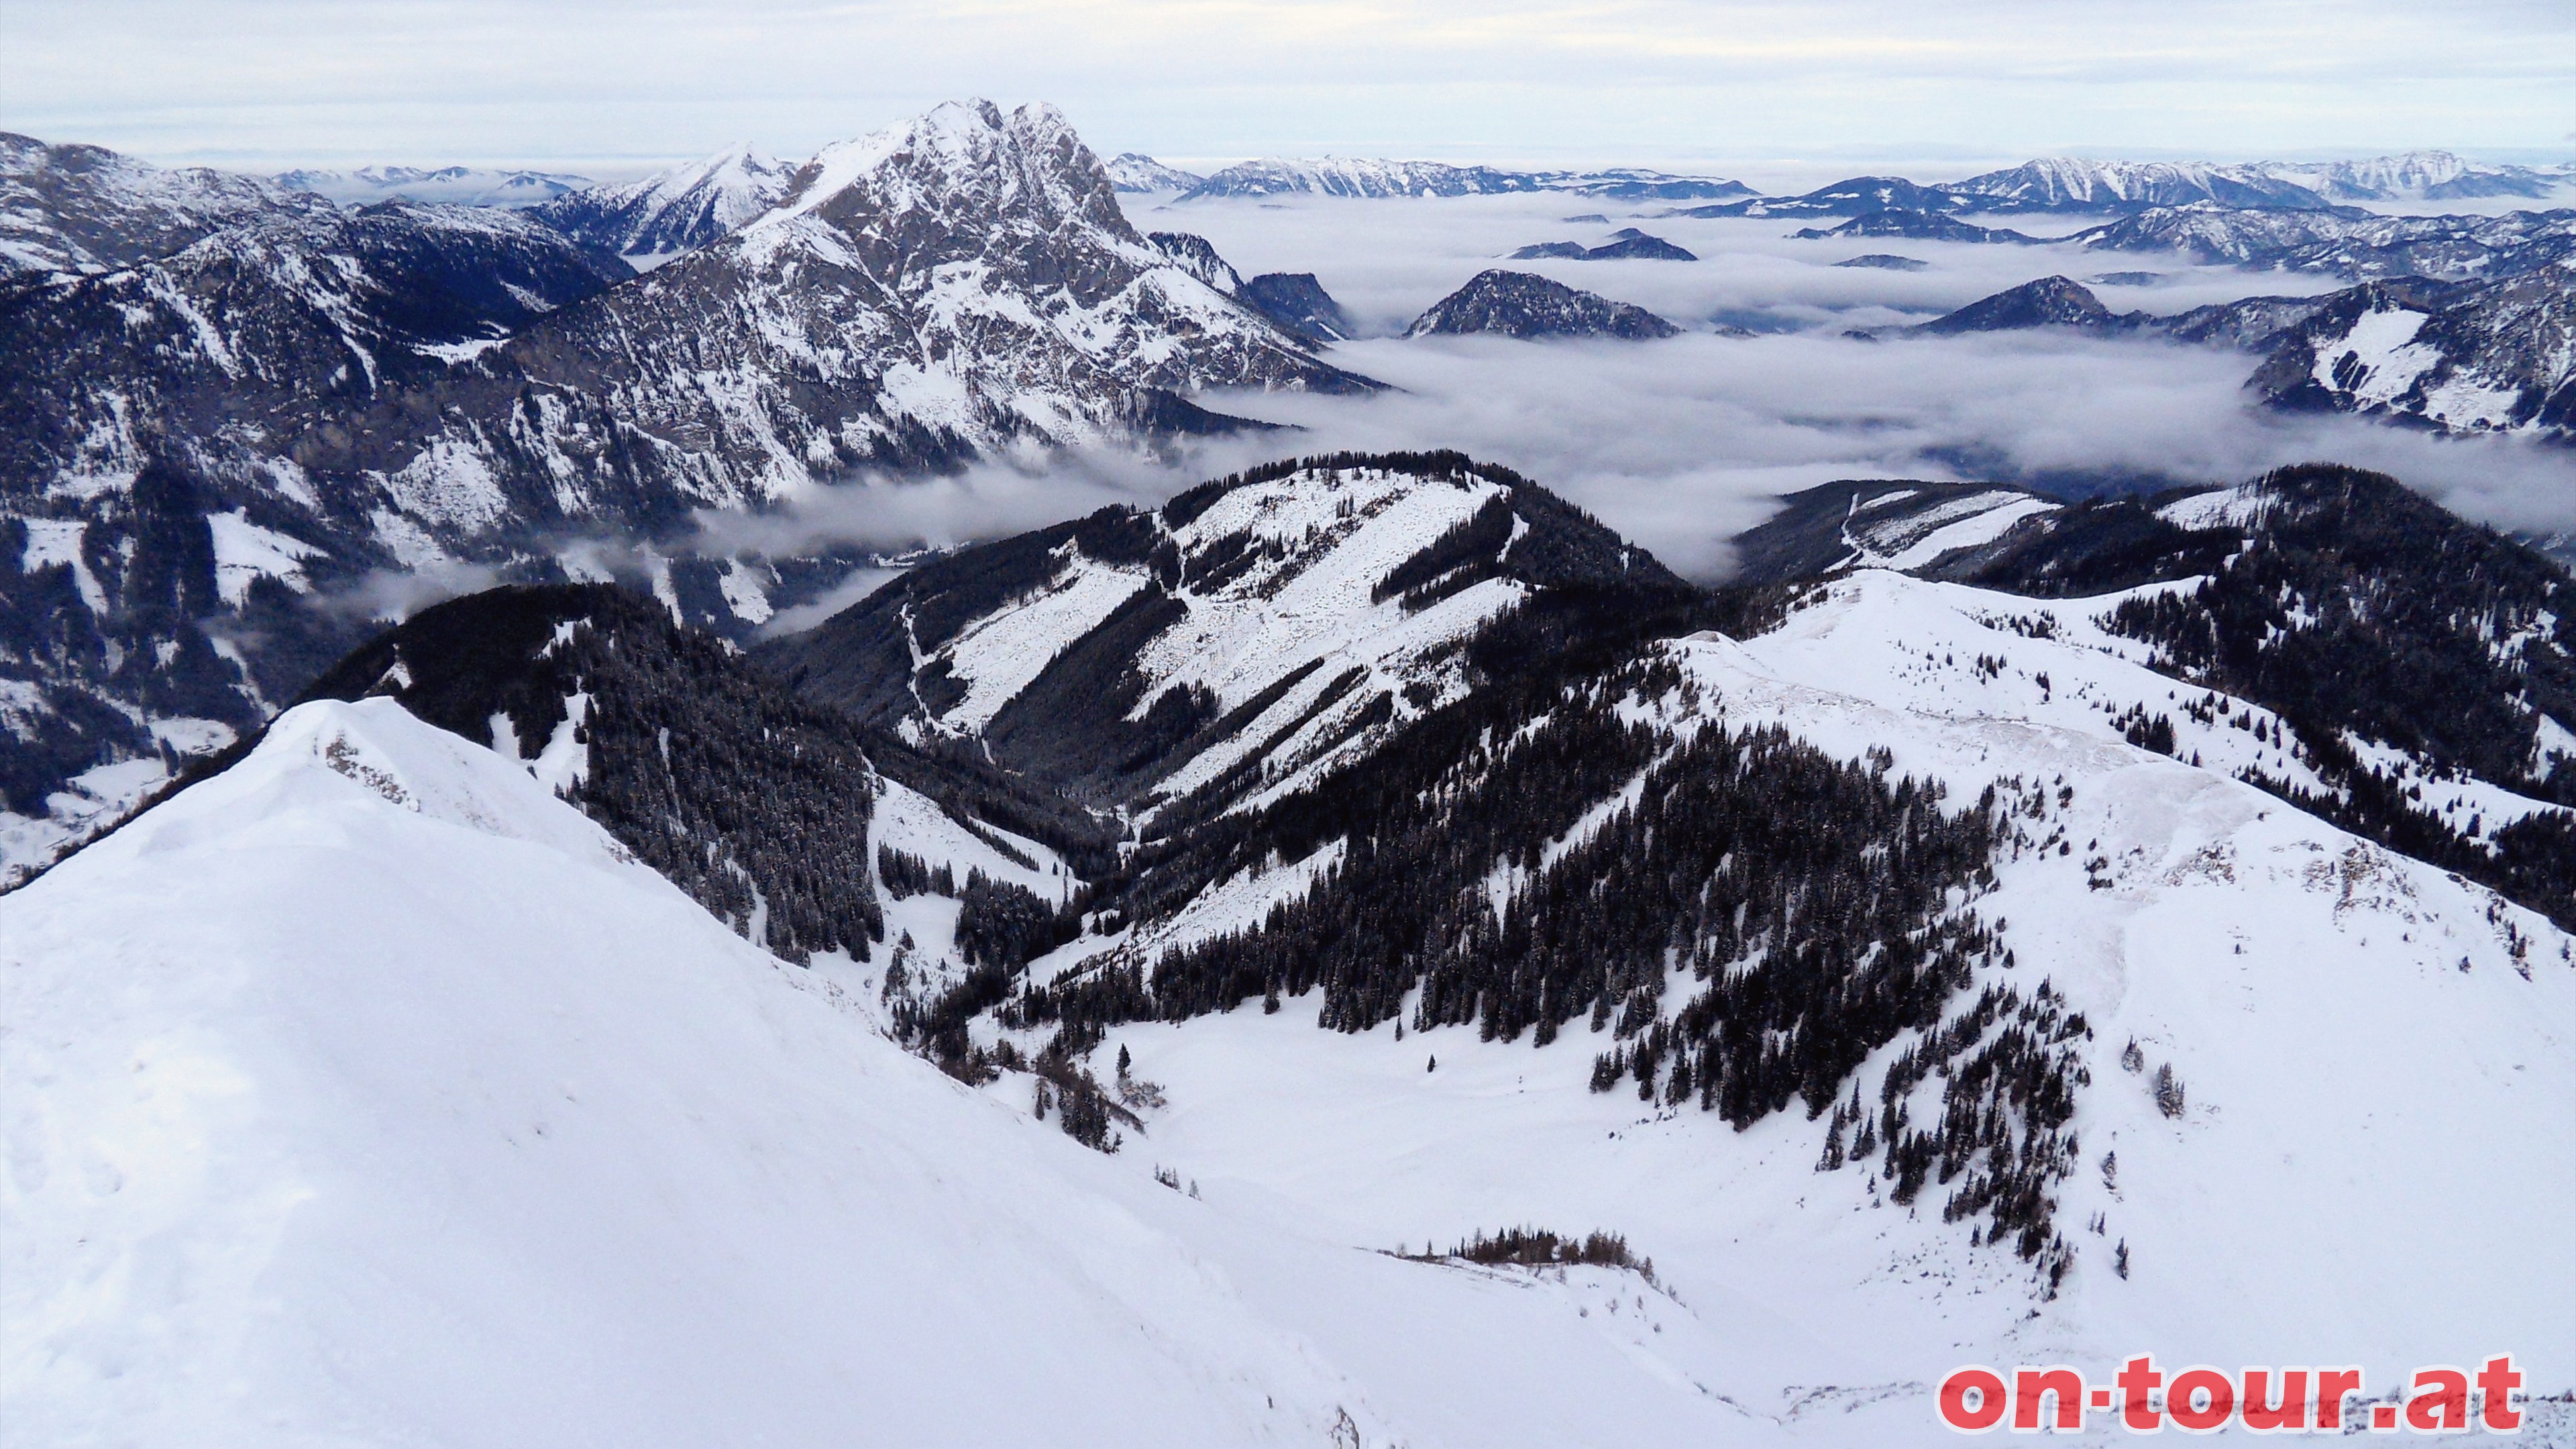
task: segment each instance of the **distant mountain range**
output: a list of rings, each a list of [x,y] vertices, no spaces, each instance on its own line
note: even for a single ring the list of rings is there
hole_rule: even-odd
[[[2457,431],[2566,429],[2563,280],[2576,211],[2392,219],[2325,202],[2329,191],[2538,186],[2549,177],[2414,157],[2309,176],[2317,203],[2225,168],[2029,166],[1941,188],[1876,177],[1789,198],[1753,198],[1737,183],[1643,171],[1537,172],[1357,161],[1255,163],[1195,179],[1132,155],[1104,166],[1053,110],[969,103],[789,163],[741,146],[630,184],[565,190],[577,178],[450,169],[263,178],[153,166],[100,149],[0,136],[0,644],[12,662],[0,856],[39,859],[122,799],[248,727],[349,643],[367,608],[312,608],[411,574],[572,581],[619,571],[648,582],[677,619],[740,639],[847,575],[855,557],[674,559],[663,542],[704,510],[749,510],[854,469],[948,469],[1015,450],[1261,430],[1192,400],[1211,389],[1374,390],[1319,351],[1353,335],[1352,321],[1312,272],[1242,276],[1199,236],[1136,230],[1119,204],[1121,182],[1171,196],[1422,196],[1521,191],[1714,204],[1723,214],[1845,217],[1834,238],[1953,236],[1980,212],[2078,205],[2119,211],[2065,244],[2091,253],[2157,252],[2386,283],[2321,302],[2254,297],[2151,329],[2257,353],[2262,397]],[[1673,326],[1644,308],[1498,269],[1425,310],[1412,334],[1654,337]],[[2099,331],[2148,330],[2058,294],[2065,308],[1995,313]],[[1583,254],[1686,259],[1685,250],[1639,232]],[[615,566],[595,562],[586,533],[618,538]],[[481,204],[398,199],[434,186]]]
[[[350,171],[302,169],[281,173],[272,178],[280,186],[353,206],[389,201],[514,208],[534,206],[594,187],[595,183],[583,176],[523,170],[500,170],[460,166],[430,169],[401,166],[369,166]]]
[[[2370,283],[2311,297],[2254,297],[2168,315],[2114,312],[2087,288],[2065,277],[2047,277],[1998,293],[1907,331],[1924,337],[2054,328],[2101,334],[2144,333],[2258,353],[2265,357],[2247,384],[2269,402],[2285,409],[2355,413],[2455,433],[2523,431],[2562,438],[2576,432],[2576,330],[2576,264],[2562,262],[2484,280],[2448,282],[2415,278]]]
[[[1629,169],[1581,172],[1534,172],[1440,163],[1330,157],[1315,159],[1264,159],[1228,167],[1204,178],[1177,198],[1183,202],[1212,198],[1312,195],[1364,199],[1556,192],[1630,200],[1680,200],[1751,195],[1751,188],[1732,180]]]
[[[2320,272],[2361,280],[2411,275],[2443,277],[2498,276],[2537,269],[2576,254],[2576,209],[2514,212],[2499,216],[2390,217],[2338,210],[2237,209],[2203,204],[2176,208],[2155,208],[2075,234],[2065,240],[2092,251],[2177,252],[2197,262],[2239,265],[2250,270]]]
[[[130,792],[151,773],[69,783],[121,760],[164,768],[247,727],[345,644],[359,617],[305,606],[381,572],[486,568],[539,579],[598,577],[574,536],[605,533],[634,548],[675,615],[740,636],[849,571],[849,560],[670,560],[649,541],[690,527],[695,509],[748,509],[856,468],[939,469],[1018,447],[1158,439],[1254,427],[1189,401],[1209,387],[1365,391],[1377,386],[1316,355],[1337,314],[1328,296],[1273,281],[1291,324],[1272,321],[1218,257],[1174,258],[1131,227],[1100,164],[1052,109],[954,105],[783,169],[741,149],[660,179],[522,209],[381,202],[353,209],[265,182],[151,168],[80,148],[12,147],[19,178],[0,201],[22,269],[0,293],[0,643],[13,656],[5,798],[24,850],[41,855],[99,806],[47,804]]]
[[[1756,196],[1687,210],[1689,216],[1863,216],[1890,209],[1921,213],[2140,213],[2188,207],[2230,210],[2323,211],[2348,202],[2443,202],[2498,197],[2546,198],[2565,194],[2576,182],[2576,169],[2478,165],[2444,152],[2424,152],[2370,160],[2316,165],[2266,162],[2237,165],[2050,158],[1946,183],[1922,183],[1894,177],[1856,177],[1789,197]]]

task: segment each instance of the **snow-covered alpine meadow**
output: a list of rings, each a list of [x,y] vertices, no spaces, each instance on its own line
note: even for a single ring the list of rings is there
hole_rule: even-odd
[[[750,948],[509,762],[379,702],[296,709],[243,765],[184,794],[0,904],[0,1057],[9,1171],[0,1180],[0,1439],[13,1444],[1526,1444],[1774,1441],[1772,1425],[1707,1382],[1753,1337],[1743,1323],[1705,1320],[1619,1270],[1571,1270],[1563,1280],[1399,1261],[1284,1220],[1247,1190],[1180,1194],[1152,1180],[1150,1146],[1108,1159],[958,1085],[889,1043],[831,969],[798,970]]]
[[[2286,768],[2246,725],[2179,722],[2178,760],[2125,742],[2119,712],[2181,693],[2090,622],[2115,600],[2031,601],[1874,571],[1849,576],[1777,632],[1741,642],[1710,635],[1667,645],[1700,695],[1635,703],[1678,729],[1776,723],[1846,759],[1884,748],[1898,771],[1943,780],[1961,804],[1993,782],[2033,803],[1978,910],[2008,927],[2019,961],[1979,983],[2052,988],[2093,1027],[2076,1118],[2081,1168],[2056,1189],[2077,1264],[2053,1300],[2036,1291],[2028,1267],[1927,1210],[1892,1206],[1871,1170],[1818,1171],[1824,1124],[1788,1112],[1738,1134],[1713,1115],[1584,1090],[1596,1041],[1575,1030],[1547,1048],[1479,1040],[1475,1030],[1317,1032],[1312,1003],[1111,1032],[1170,1104],[1135,1148],[1200,1180],[1214,1202],[1245,1197],[1360,1244],[1438,1246],[1509,1223],[1623,1231],[1703,1323],[1766,1325],[1709,1372],[1716,1390],[1812,1436],[1880,1397],[1911,1406],[1890,1423],[1930,1428],[1926,1385],[1957,1362],[2109,1364],[2149,1348],[2168,1363],[2363,1362],[2374,1387],[2511,1342],[2545,1395],[2576,1385],[2576,1265],[2558,1245],[2576,1180],[2576,1147],[2553,1125],[2576,1100],[2576,971],[2564,933],[2482,888],[2347,835],[2229,776],[2244,767]],[[1233,904],[1238,929],[1305,885],[1294,868]],[[2159,1110],[2151,1079],[2169,1064],[2184,1088],[2180,1116]],[[1868,1100],[1900,1040],[1857,1074]],[[1918,1114],[1938,1111],[1938,1082],[1916,1087]],[[2020,632],[2045,615],[2057,637]]]

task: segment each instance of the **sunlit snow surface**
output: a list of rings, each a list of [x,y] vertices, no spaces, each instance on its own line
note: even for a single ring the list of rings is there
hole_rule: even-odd
[[[1931,1437],[1919,1386],[1957,1362],[2113,1364],[2141,1350],[2171,1363],[2365,1362],[2375,1391],[2414,1367],[2518,1345],[2543,1393],[2576,1385],[2576,1256],[2563,1251],[2563,1206],[2576,1192],[2576,1145],[2558,1126],[2576,1106],[2576,974],[2565,935],[2479,887],[2358,840],[2226,776],[2247,766],[2302,780],[2304,768],[2235,724],[2198,725],[2177,707],[2191,691],[2137,663],[2139,648],[2091,622],[2116,599],[2040,602],[1869,571],[1844,580],[1778,632],[1741,643],[1712,635],[1667,646],[1702,693],[1697,712],[1675,695],[1631,707],[1679,728],[1776,722],[1844,759],[1884,746],[1900,771],[1941,778],[1961,805],[1999,777],[2073,791],[2000,874],[1981,911],[2007,926],[2020,963],[1980,978],[2029,990],[2045,977],[2095,1028],[2076,1116],[2082,1166],[2059,1187],[2058,1221],[2078,1259],[2058,1299],[2044,1302],[2019,1262],[1938,1221],[1937,1193],[1898,1209],[1864,1169],[1816,1172],[1825,1126],[1791,1111],[1734,1134],[1719,1117],[1585,1091],[1592,1055],[1609,1044],[1575,1029],[1548,1048],[1478,1041],[1472,1029],[1352,1036],[1313,1029],[1316,1002],[1112,1032],[1171,1104],[1147,1119],[1156,1156],[1216,1187],[1250,1190],[1355,1242],[1447,1241],[1506,1222],[1623,1230],[1706,1322],[1756,1324],[1770,1350],[1730,1361],[1729,1392],[1812,1433],[1885,1385]],[[2181,761],[2127,745],[2112,716],[2140,703],[2173,718]],[[2170,1062],[2189,1092],[2181,1120],[2160,1115],[2147,1083]],[[1893,1046],[1858,1074],[1870,1100]],[[1924,1085],[1915,1116],[1937,1115],[1938,1081]],[[2118,1060],[2134,1038],[2146,1065],[2132,1074]],[[2130,1277],[2112,1271],[2119,1242],[2132,1251]]]
[[[1405,1263],[1316,1236],[1246,1186],[1189,1198],[1150,1181],[1151,1145],[1108,1159],[967,1091],[885,1042],[839,974],[786,967],[741,942],[505,759],[374,703],[309,705],[288,715],[247,764],[192,791],[0,903],[0,1121],[10,1168],[0,1179],[0,1439],[15,1443],[554,1445],[869,1444],[1500,1444],[1773,1442],[1767,1424],[1715,1396],[1717,1374],[1753,1341],[1746,1324],[1694,1315],[1625,1273],[1577,1271],[1561,1282]]]

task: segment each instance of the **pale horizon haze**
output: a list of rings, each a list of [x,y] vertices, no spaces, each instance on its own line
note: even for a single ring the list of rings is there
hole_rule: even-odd
[[[2576,157],[2576,6],[2528,0],[2453,5],[1986,0],[1929,7],[1874,0],[1821,3],[1505,3],[1474,12],[1405,0],[894,3],[404,0],[356,6],[309,0],[0,0],[0,130],[108,146],[163,162],[262,170],[369,163],[531,166],[613,179],[741,141],[790,157],[965,96],[1059,104],[1102,155],[1135,150],[1199,166],[1259,155],[1349,154],[1539,165],[1632,164],[1730,171],[1788,184],[1857,167],[1960,173],[2042,154],[2299,160],[2441,147],[2489,160],[2548,162]]]

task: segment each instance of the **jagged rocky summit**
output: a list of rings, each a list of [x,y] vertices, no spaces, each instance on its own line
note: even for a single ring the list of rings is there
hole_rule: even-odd
[[[263,182],[159,171],[91,150],[16,146],[0,212],[43,265],[0,293],[0,506],[8,578],[0,629],[15,657],[5,791],[12,859],[37,859],[179,759],[250,726],[349,645],[390,575],[481,569],[528,580],[601,577],[582,535],[614,534],[674,613],[742,635],[847,571],[786,559],[673,560],[657,540],[690,529],[697,509],[750,510],[856,470],[948,469],[1004,450],[1086,443],[1133,445],[1253,426],[1190,401],[1202,388],[1366,390],[1376,385],[1320,359],[1312,335],[1331,321],[1309,295],[1287,328],[1146,241],[1125,219],[1105,172],[1057,112],[956,104],[781,171],[744,150],[636,187],[520,210],[388,202],[352,209]]]

